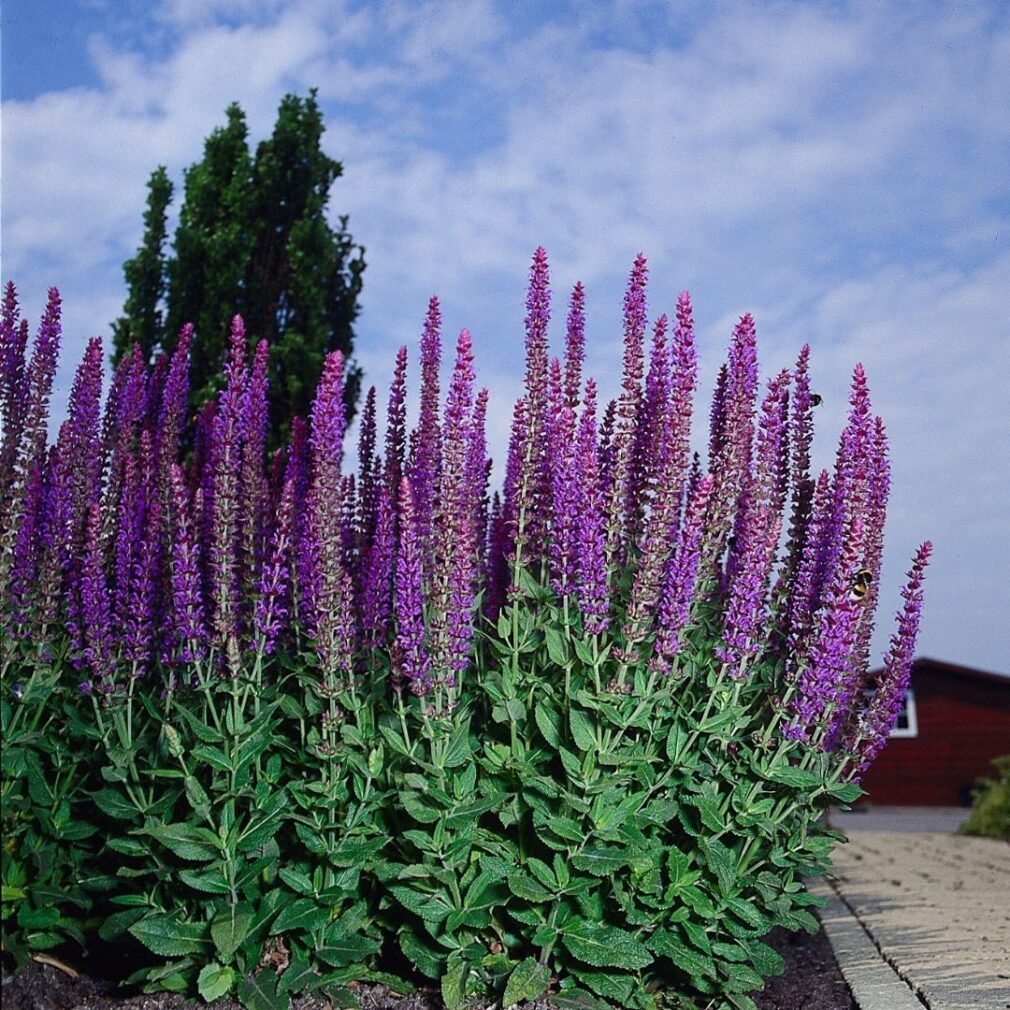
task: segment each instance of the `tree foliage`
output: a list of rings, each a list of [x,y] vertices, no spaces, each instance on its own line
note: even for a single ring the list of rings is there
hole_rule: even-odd
[[[166,252],[168,211],[174,191],[164,166],[156,169],[149,180],[143,239],[136,255],[123,265],[128,291],[122,317],[113,323],[114,360],[118,361],[137,342],[149,361],[160,351],[173,352],[182,325],[193,323],[190,406],[194,413],[221,388],[230,321],[237,312],[244,317],[251,341],[266,337],[270,345],[270,417],[274,443],[287,434],[293,416],[307,413],[326,353],[337,348],[350,358],[365,260],[363,248],[353,241],[344,215],[333,226],[326,216],[330,190],[344,168],[320,149],[324,126],[314,90],[305,99],[289,94],[281,101],[273,134],[250,153],[246,115],[236,102],[227,109],[225,125],[214,130],[205,142],[203,158],[185,171],[183,200],[170,252]],[[347,406],[353,410],[360,384],[358,368],[351,367]]]

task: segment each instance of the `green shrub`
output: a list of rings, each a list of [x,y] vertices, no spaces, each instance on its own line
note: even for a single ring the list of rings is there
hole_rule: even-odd
[[[1010,841],[1010,754],[994,759],[992,763],[997,771],[999,778],[980,778],[977,787],[973,791],[972,813],[959,829],[961,833],[968,835],[988,837]]]

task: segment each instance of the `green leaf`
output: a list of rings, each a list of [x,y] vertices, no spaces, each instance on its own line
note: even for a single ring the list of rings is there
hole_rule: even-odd
[[[179,877],[183,882],[197,890],[207,893],[221,895],[228,894],[230,889],[221,869],[198,871],[187,869],[178,870]]]
[[[715,872],[720,892],[724,895],[729,895],[733,892],[737,879],[738,874],[735,855],[728,847],[718,840],[708,841],[704,839],[699,839],[699,846],[705,854],[710,867]]]
[[[137,818],[138,814],[137,808],[115,789],[102,789],[92,795],[92,799],[101,811],[111,817],[122,820],[129,820]]]
[[[320,983],[320,978],[316,971],[304,960],[293,959],[280,976],[278,983],[278,993],[298,993],[314,991]]]
[[[527,901],[538,902],[548,902],[554,897],[554,892],[546,888],[530,875],[521,872],[513,874],[508,877],[508,884],[509,888],[515,896]]]
[[[844,804],[850,804],[855,802],[863,793],[863,789],[857,783],[838,783],[829,787],[827,790],[828,795]]]
[[[328,917],[328,910],[312,898],[302,898],[294,901],[284,907],[271,926],[270,935],[295,930],[303,930],[307,932],[311,932],[326,924]]]
[[[173,957],[194,954],[203,950],[206,943],[206,926],[202,924],[182,922],[172,916],[165,914],[153,914],[136,923],[129,928],[129,932],[146,947],[156,954],[168,957]]]
[[[668,759],[675,765],[679,765],[683,752],[689,738],[689,734],[684,726],[680,721],[675,721],[671,727],[666,742],[666,751]]]
[[[558,1010],[612,1010],[612,1005],[583,990],[577,989],[567,989],[551,996],[549,1000],[550,1005]]]
[[[304,895],[314,895],[314,888],[312,882],[308,875],[300,871],[292,869],[288,867],[281,867],[278,872],[279,877],[290,887],[297,893]]]
[[[250,911],[236,907],[227,910],[213,921],[210,931],[214,944],[221,955],[226,958],[230,958],[246,939],[252,917]]]
[[[228,758],[223,751],[216,747],[208,746],[198,746],[193,749],[192,756],[195,759],[203,762],[220,771],[230,772],[233,768],[233,764]]]
[[[564,668],[569,661],[566,639],[556,625],[548,624],[545,628],[545,640],[548,653],[551,662]]]
[[[198,992],[207,1003],[226,995],[231,989],[235,979],[235,974],[232,968],[215,963],[210,963],[201,970],[197,980]]]
[[[444,764],[444,768],[454,768],[466,764],[472,757],[469,735],[469,719],[462,723],[453,734],[446,749]]]
[[[698,811],[705,827],[714,832],[722,832],[725,828],[725,824],[716,801],[709,793],[704,793],[687,797],[687,802],[695,807]]]
[[[262,971],[255,976],[249,975],[239,980],[236,989],[238,1000],[246,1010],[288,1010],[290,999],[287,993],[279,993],[277,976],[269,971]]]
[[[715,966],[710,957],[685,945],[678,937],[666,930],[657,930],[648,941],[648,947],[656,953],[669,959],[678,968],[694,979],[717,977]]]
[[[534,1000],[544,992],[550,979],[551,971],[546,965],[541,965],[534,957],[528,957],[519,964],[512,972],[507,982],[502,1000],[504,1010],[521,1001]]]
[[[569,712],[569,722],[572,738],[579,750],[584,751],[596,750],[596,742],[593,731],[593,725],[589,718],[580,709],[572,708]]]
[[[316,951],[317,956],[322,960],[335,967],[342,967],[346,965],[362,963],[379,950],[380,944],[376,941],[360,934],[355,934],[350,936],[340,937],[328,937],[326,943]]]
[[[765,772],[765,776],[768,780],[794,788],[807,789],[819,787],[822,781],[821,776],[813,772],[793,767],[777,767]]]
[[[585,871],[597,876],[602,877],[626,865],[628,861],[627,851],[616,847],[600,847],[598,848],[586,848],[580,853],[573,856],[571,862],[577,869]]]
[[[405,956],[417,969],[420,973],[432,979],[438,979],[442,976],[447,956],[433,951],[421,941],[417,937],[413,932],[405,931],[399,935],[400,948]]]
[[[553,748],[557,749],[561,745],[560,724],[560,719],[557,712],[547,704],[539,704],[534,706],[534,717],[538,727],[546,742]]]
[[[106,847],[118,853],[135,857],[143,857],[148,855],[149,851],[148,847],[136,839],[130,838],[113,838],[106,841]]]
[[[756,970],[764,977],[769,977],[781,975],[785,968],[785,962],[781,955],[771,947],[759,940],[744,940],[743,943]]]
[[[470,972],[470,965],[455,951],[449,958],[447,968],[441,979],[440,987],[443,1001],[447,1010],[458,1010],[464,1004],[466,981]]]
[[[593,992],[614,1001],[618,1006],[625,1007],[630,1004],[630,998],[634,989],[634,979],[625,974],[600,971],[591,971],[579,968],[572,967],[572,974],[582,982]]]
[[[582,921],[562,929],[562,941],[571,954],[581,961],[594,967],[643,968],[652,962],[652,956],[646,948],[629,933],[616,927]]]
[[[748,965],[740,964],[728,964],[725,969],[729,977],[724,984],[727,991],[747,993],[760,989],[766,984],[764,978]]]
[[[133,908],[113,913],[105,917],[99,930],[100,938],[107,941],[114,940],[125,932],[136,922],[147,914],[147,910],[142,908]]]
[[[184,823],[148,826],[137,833],[146,833],[162,843],[180,858],[195,861],[204,861],[216,858],[219,854],[217,837],[207,829],[198,828]]]

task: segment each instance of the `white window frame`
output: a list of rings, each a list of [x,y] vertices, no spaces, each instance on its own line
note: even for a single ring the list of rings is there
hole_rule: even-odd
[[[906,718],[907,726],[900,729],[896,723],[890,734],[890,738],[914,738],[918,736],[917,712],[914,693],[912,689],[908,688],[905,693],[903,704],[903,708]]]

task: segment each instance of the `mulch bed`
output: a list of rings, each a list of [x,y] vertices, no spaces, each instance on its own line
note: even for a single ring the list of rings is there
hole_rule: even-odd
[[[828,940],[823,931],[814,936],[803,933],[794,934],[778,929],[767,940],[786,960],[785,974],[771,981],[755,998],[760,1010],[858,1010],[841,975]],[[3,978],[2,995],[3,1010],[183,1010],[187,1005],[185,998],[174,994],[120,996],[116,994],[112,983],[82,974],[73,978],[53,966],[33,962],[17,975]],[[382,987],[362,985],[356,989],[363,1010],[445,1010],[436,993],[420,991],[406,997],[395,995]],[[318,997],[298,997],[293,1002],[293,1010],[327,1010],[329,1002]],[[243,1010],[235,1001],[220,1000],[210,1005],[211,1010]],[[524,1010],[548,1010],[549,1004],[543,999],[522,1005]]]

